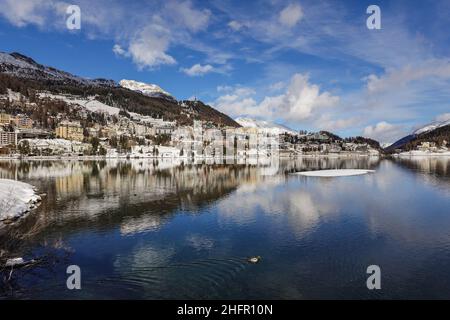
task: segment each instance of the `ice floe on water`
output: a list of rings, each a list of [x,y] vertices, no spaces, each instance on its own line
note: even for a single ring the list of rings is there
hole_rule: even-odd
[[[309,171],[299,172],[293,173],[293,174],[305,176],[318,177],[335,177],[350,176],[361,175],[375,172],[375,170],[361,169],[334,169],[330,170],[323,170]]]

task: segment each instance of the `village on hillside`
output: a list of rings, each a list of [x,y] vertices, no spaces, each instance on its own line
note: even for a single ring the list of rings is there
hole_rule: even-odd
[[[33,110],[37,102],[25,102],[19,99],[15,101],[8,97],[3,103],[7,108],[0,109],[0,156],[5,157],[103,157],[123,157],[142,158],[146,157],[169,158],[213,158],[232,157],[236,158],[309,155],[340,154],[353,154],[378,155],[380,151],[376,146],[363,139],[342,139],[328,132],[309,133],[305,131],[293,132],[286,132],[264,128],[217,126],[206,121],[194,120],[192,125],[178,125],[176,121],[166,121],[160,118],[125,112],[105,105],[94,110],[75,106],[70,114],[56,113],[43,119],[40,114],[26,114],[26,110]],[[21,110],[21,113],[8,112],[8,110]]]

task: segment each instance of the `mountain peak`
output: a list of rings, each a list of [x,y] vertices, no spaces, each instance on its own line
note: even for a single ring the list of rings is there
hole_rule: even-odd
[[[151,97],[162,98],[171,100],[175,100],[175,99],[171,94],[164,90],[162,88],[155,84],[149,84],[132,80],[123,79],[119,83],[121,87],[134,91],[139,92],[147,96]]]
[[[31,58],[20,53],[16,52],[13,52],[9,55],[19,60],[21,60],[27,63],[37,66],[39,66],[39,64]]]

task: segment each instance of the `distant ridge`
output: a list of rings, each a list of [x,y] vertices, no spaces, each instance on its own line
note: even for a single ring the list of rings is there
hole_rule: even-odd
[[[441,143],[445,140],[450,143],[450,119],[447,120],[434,122],[415,130],[414,132],[400,139],[384,149],[388,152],[392,152],[398,149],[401,150],[410,150],[412,149],[422,142],[426,141],[431,142]]]
[[[241,117],[237,117],[239,118],[235,118],[235,121],[241,125],[241,126],[251,128],[257,128],[263,131],[268,132],[275,134],[279,134],[287,132],[288,133],[296,135],[297,133],[296,131],[285,126],[268,121],[252,119],[253,118]]]

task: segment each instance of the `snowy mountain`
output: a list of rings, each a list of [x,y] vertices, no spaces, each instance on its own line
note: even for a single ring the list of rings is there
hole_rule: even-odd
[[[128,80],[124,79],[119,82],[119,83],[121,87],[138,92],[150,97],[162,98],[171,100],[175,100],[175,98],[169,93],[162,89],[162,88],[155,84],[145,84],[147,83],[140,82],[133,80]]]
[[[121,111],[171,121],[176,121],[178,125],[192,125],[194,119],[209,122],[212,126],[222,127],[226,126],[239,127],[238,123],[225,114],[201,102],[178,101],[158,86],[138,82],[131,80],[123,80],[120,85],[113,80],[101,79],[87,79],[37,62],[31,58],[19,53],[0,53],[0,109],[4,108],[7,101],[15,101],[19,104],[32,99],[40,99],[40,108],[45,105],[47,112],[63,112],[67,113],[70,108],[83,108],[89,112],[107,114],[111,116],[118,115]],[[81,115],[73,113],[73,120],[80,120]],[[23,104],[21,112],[28,112],[27,105]],[[35,110],[37,114],[44,110]]]
[[[448,119],[444,121],[437,121],[429,124],[423,127],[418,129],[413,132],[414,135],[417,135],[435,130],[435,129],[449,125],[450,125],[450,119]]]
[[[76,76],[64,71],[58,70],[54,68],[42,65],[36,62],[31,58],[16,52],[10,54],[6,53],[0,52],[0,72],[6,74],[21,78],[31,79],[41,81],[50,81],[68,84],[90,85],[92,86],[114,87],[118,85],[112,80],[100,79],[96,79],[92,80]]]
[[[436,121],[420,128],[415,130],[414,132],[402,138],[384,149],[388,151],[392,151],[396,149],[400,149],[411,148],[411,146],[415,146],[419,143],[423,141],[429,141],[436,142],[445,138],[448,142],[450,139],[449,135],[450,131],[450,118],[442,121]]]
[[[264,132],[272,133],[275,134],[279,134],[287,132],[288,133],[293,134],[297,134],[297,132],[285,126],[267,121],[262,120],[258,120],[249,118],[240,117],[235,119],[233,119],[243,127],[252,128],[257,128]]]

